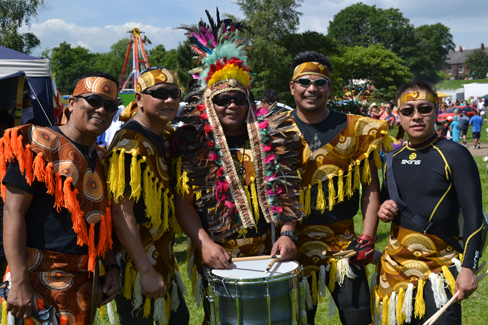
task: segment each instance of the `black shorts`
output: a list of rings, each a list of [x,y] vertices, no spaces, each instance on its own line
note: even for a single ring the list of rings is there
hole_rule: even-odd
[[[467,133],[468,129],[461,129],[461,136],[463,136],[467,135]]]
[[[480,132],[474,132],[473,130],[472,135],[473,139],[480,139],[481,135],[480,137]]]

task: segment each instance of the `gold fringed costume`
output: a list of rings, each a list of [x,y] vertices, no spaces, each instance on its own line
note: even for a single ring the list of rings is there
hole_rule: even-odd
[[[172,171],[171,157],[169,143],[173,128],[168,124],[163,135],[165,142],[165,156],[162,156],[158,149],[141,133],[128,127],[129,123],[138,123],[131,120],[115,135],[105,160],[105,172],[107,176],[107,187],[115,205],[125,195],[126,185],[130,185],[130,198],[137,202],[143,198],[145,205],[145,216],[149,221],[138,224],[142,244],[154,269],[163,277],[166,287],[166,293],[164,298],[159,298],[154,301],[154,310],[151,311],[151,302],[149,298],[143,296],[140,284],[140,276],[126,249],[118,242],[115,246],[118,260],[122,267],[122,294],[126,299],[133,300],[133,313],[142,312],[146,318],[152,313],[154,320],[161,324],[166,324],[169,320],[170,312],[177,309],[180,302],[177,295],[176,285],[183,294],[187,291],[178,272],[179,268],[174,254],[175,233],[180,233],[181,230],[175,216],[172,188],[170,182]]]
[[[458,273],[461,269],[460,254],[450,246],[434,235],[422,234],[399,226],[393,223],[391,229],[388,245],[381,258],[381,268],[377,278],[376,285],[372,290],[373,311],[375,323],[381,319],[385,320],[394,319],[400,325],[410,322],[414,317],[420,319],[424,317],[426,310],[424,298],[424,288],[426,281],[430,281],[436,306],[440,308],[447,303],[448,298],[445,292],[450,291],[453,295],[455,287],[455,279],[448,266],[456,265]],[[417,289],[417,294],[413,295],[413,289]],[[392,307],[392,302],[397,305]]]

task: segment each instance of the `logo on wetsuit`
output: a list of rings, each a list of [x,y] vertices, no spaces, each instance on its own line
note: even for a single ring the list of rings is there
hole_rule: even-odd
[[[403,159],[401,164],[418,165],[420,165],[421,164],[421,160],[415,160],[415,159],[417,156],[416,152],[409,155],[409,160],[405,159]]]

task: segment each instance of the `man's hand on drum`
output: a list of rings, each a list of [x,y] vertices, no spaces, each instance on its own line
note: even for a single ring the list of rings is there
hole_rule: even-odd
[[[150,267],[147,272],[141,272],[140,280],[141,284],[142,293],[148,297],[152,299],[163,298],[165,294],[166,289],[164,281],[162,277],[154,268]]]
[[[211,241],[209,241],[203,245],[201,250],[203,259],[206,264],[211,268],[218,269],[230,269],[232,264],[232,263],[228,262],[231,256],[229,254],[226,249],[219,245]]]
[[[285,261],[290,260],[295,258],[297,254],[297,248],[293,241],[288,237],[286,236],[280,236],[276,241],[271,251],[271,255],[274,256],[272,255],[281,254],[281,258],[276,260],[279,261]]]
[[[392,200],[386,200],[380,207],[378,214],[379,219],[384,222],[390,222],[398,213],[398,208],[396,203]]]

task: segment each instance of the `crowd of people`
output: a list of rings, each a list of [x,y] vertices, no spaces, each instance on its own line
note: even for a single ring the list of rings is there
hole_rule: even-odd
[[[79,77],[60,126],[44,127],[29,124],[6,129],[0,141],[0,193],[4,202],[3,229],[7,269],[4,279],[9,281],[8,298],[2,303],[4,319],[29,319],[53,305],[62,325],[92,324],[92,272],[99,267],[104,269],[103,298],[97,307],[115,300],[120,324],[189,324],[190,314],[184,298],[187,293],[174,252],[175,238],[183,232],[189,237],[187,266],[195,301],[203,301],[204,325],[212,319],[208,270],[233,268],[231,258],[262,255],[279,256],[278,261],[296,260],[303,268],[304,298],[306,302],[306,324],[315,324],[318,304],[329,290],[343,324],[423,324],[457,292],[459,302],[469,297],[477,288],[476,272],[483,248],[486,224],[482,212],[480,180],[474,160],[467,149],[438,135],[434,128],[438,114],[438,98],[434,87],[420,79],[399,86],[394,103],[370,105],[370,117],[337,112],[327,107],[332,81],[332,64],[325,54],[305,50],[293,59],[289,87],[297,108],[289,112],[276,107],[276,94],[268,93],[256,108],[251,91],[252,77],[247,59],[248,45],[235,35],[240,26],[226,20],[211,26],[185,26],[193,51],[200,55],[185,101],[186,107],[177,118],[182,88],[172,68],[155,66],[142,71],[138,78],[134,101],[123,109],[118,108],[118,82],[112,75],[96,72]],[[389,244],[378,260],[378,271],[369,285],[366,266],[373,262],[379,221],[391,223]],[[454,304],[439,318],[439,323],[462,324],[461,304]],[[398,125],[410,140],[392,151],[389,129]],[[115,122],[120,130],[110,136],[107,150],[96,141]],[[358,236],[353,222],[361,208],[362,233]],[[337,252],[353,250],[352,257],[342,258],[321,252]],[[387,164],[381,163],[380,154],[387,152]],[[171,122],[177,120],[184,124],[174,130]]]

